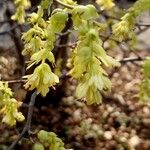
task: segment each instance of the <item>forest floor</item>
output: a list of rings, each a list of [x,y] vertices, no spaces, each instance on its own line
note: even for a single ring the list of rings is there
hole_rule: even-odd
[[[38,106],[35,105],[34,112],[32,120],[32,131],[37,131],[41,129],[55,132],[64,142],[66,148],[76,150],[137,150],[150,150],[150,104],[143,104],[139,102],[138,91],[139,93],[139,85],[142,78],[142,72],[141,68],[142,62],[139,61],[135,62],[128,62],[121,65],[121,67],[115,70],[109,70],[110,77],[112,82],[112,90],[105,96],[104,96],[102,104],[98,105],[91,106],[87,106],[85,103],[75,99],[73,95],[75,90],[76,81],[72,79],[68,79],[67,84],[67,89],[64,95],[65,95],[57,106],[46,102],[46,105]],[[2,79],[9,80],[19,78],[19,74],[18,70],[20,69],[15,56],[11,55],[10,53],[6,54],[2,53],[0,60],[0,67]],[[22,130],[24,123],[20,123],[15,127],[10,128],[4,124],[0,123],[0,150],[7,149],[6,146],[10,145],[17,137],[19,132]],[[15,149],[24,150],[30,150],[33,143],[36,139],[34,134],[31,138],[23,138],[19,143]],[[136,53],[130,52],[124,52],[116,50],[112,53],[116,58],[120,59],[124,57],[134,57]],[[15,97],[20,100],[25,96],[25,92],[19,85],[11,85],[15,92]],[[147,56],[149,51],[136,51],[142,57]],[[26,113],[27,109],[26,107],[22,107],[22,111]],[[40,99],[46,101],[53,101],[53,99]]]

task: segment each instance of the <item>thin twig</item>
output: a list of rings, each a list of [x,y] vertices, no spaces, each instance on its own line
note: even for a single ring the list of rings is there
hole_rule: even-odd
[[[26,133],[27,131],[29,135],[30,133],[30,129],[32,117],[33,111],[34,106],[36,97],[37,96],[36,91],[32,94],[31,99],[29,105],[27,119],[27,121],[22,131],[16,140],[9,146],[7,150],[13,150],[17,144],[23,137]]]
[[[124,58],[118,62],[123,63],[130,62],[139,61],[143,61],[144,59],[145,58],[137,57],[131,57],[127,58]]]
[[[111,36],[111,35],[108,36],[100,34],[100,37],[104,38],[104,42],[105,42],[109,39],[114,41],[119,44],[120,43],[122,43],[116,39],[112,37]]]
[[[111,16],[107,14],[102,14],[106,19],[111,19],[119,21],[121,21],[121,19],[114,16]],[[101,13],[102,12],[98,12],[100,15]]]
[[[141,26],[150,27],[150,23],[137,23],[134,25],[139,26]]]
[[[148,30],[149,28],[150,27],[145,27],[145,28],[137,32],[136,34],[139,35]]]
[[[56,0],[54,1],[61,5],[67,8],[71,9],[75,8],[74,7],[59,0]]]
[[[15,80],[3,81],[6,82],[9,84],[14,84],[21,83],[25,83],[26,80],[20,79],[19,80]]]
[[[68,47],[73,48],[78,44],[76,43],[70,43],[66,44],[62,44],[54,45],[59,48],[64,47]]]

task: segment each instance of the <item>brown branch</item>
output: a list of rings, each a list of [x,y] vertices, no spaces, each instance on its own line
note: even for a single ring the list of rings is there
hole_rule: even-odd
[[[9,146],[7,150],[13,150],[17,144],[23,137],[28,131],[28,135],[29,134],[31,133],[30,129],[32,118],[33,110],[35,102],[36,96],[37,96],[36,91],[32,94],[31,99],[29,105],[27,119],[27,121],[22,131],[16,140]]]

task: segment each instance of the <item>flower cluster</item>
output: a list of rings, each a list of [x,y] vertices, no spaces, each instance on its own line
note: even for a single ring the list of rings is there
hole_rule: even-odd
[[[33,73],[33,74],[25,76],[26,78],[27,76],[27,83],[25,84],[25,88],[30,89],[28,90],[32,90],[36,88],[37,90],[37,94],[41,93],[45,97],[49,90],[49,86],[50,87],[54,85],[59,82],[59,80],[58,76],[57,76],[53,73],[52,72],[48,64],[44,63],[42,63],[37,67],[36,67]]]
[[[134,5],[133,7],[128,10],[128,14],[127,12],[121,19],[121,22],[117,23],[112,27],[113,29],[113,33],[114,37],[120,41],[121,41],[127,38],[134,39],[135,37],[135,35],[133,31],[134,30],[134,26],[136,21],[136,17],[138,17],[143,11],[150,10],[150,1],[148,0],[138,0]]]
[[[15,14],[10,18],[17,21],[19,21],[17,22],[21,24],[25,22],[25,10],[29,8],[30,6],[30,1],[28,0],[14,0],[15,5],[16,3],[17,8]]]
[[[69,73],[70,75],[79,80],[79,84],[76,89],[76,94],[77,98],[82,99],[86,98],[87,104],[100,103],[102,98],[100,92],[104,91],[105,90],[109,90],[111,86],[111,83],[107,76],[107,74],[102,67],[103,64],[107,67],[111,67],[119,65],[119,63],[115,61],[112,57],[108,56],[105,51],[102,47],[102,42],[98,34],[98,31],[96,27],[94,27],[93,20],[97,17],[97,13],[95,7],[90,5],[86,5],[88,6],[81,6],[76,7],[73,11],[73,16],[74,26],[78,33],[79,39],[78,43],[72,54],[72,58],[70,61],[72,68]]]
[[[0,110],[1,108],[0,113],[4,115],[2,122],[4,122],[9,125],[12,126],[16,124],[16,120],[20,122],[24,120],[25,119],[21,112],[18,112],[18,108],[20,107],[22,103],[17,101],[16,99],[12,98],[13,94],[10,88],[9,88],[7,83],[2,83],[4,82],[0,81]]]
[[[62,31],[68,18],[68,14],[64,11],[61,9],[57,9],[52,12],[52,16],[46,21],[42,18],[43,16],[43,10],[44,10],[46,6],[45,6],[44,2],[46,3],[48,1],[42,1],[42,5],[38,7],[38,12],[36,13],[32,13],[28,19],[29,23],[34,26],[25,33],[23,34],[22,39],[24,40],[25,46],[23,53],[25,55],[29,55],[31,56],[28,65],[27,69],[31,68],[34,65],[38,66],[34,69],[34,73],[30,75],[24,77],[27,78],[27,83],[25,84],[25,88],[27,88],[30,90],[32,90],[36,88],[38,93],[40,93],[44,96],[47,96],[46,95],[49,90],[49,88],[59,82],[59,80],[57,76],[53,73],[52,72],[50,67],[47,63],[47,61],[51,63],[53,65],[55,61],[55,60],[54,56],[52,52],[56,38],[56,33],[58,33]]]
[[[52,150],[65,150],[64,145],[64,144],[60,138],[58,138],[56,134],[52,132],[47,132],[43,130],[39,131],[37,135],[40,142],[34,144],[33,149],[33,150],[37,150],[38,149],[44,150],[44,147],[49,149]]]
[[[96,2],[99,6],[100,4],[101,10],[108,10],[115,6],[115,2],[114,4],[113,0],[96,0]]]
[[[115,38],[116,36],[118,40],[121,41],[125,39],[126,38],[132,38],[132,37],[134,34],[133,30],[134,28],[135,20],[134,16],[129,13],[128,13],[120,19],[122,20],[122,21],[114,25],[113,26],[113,33]]]

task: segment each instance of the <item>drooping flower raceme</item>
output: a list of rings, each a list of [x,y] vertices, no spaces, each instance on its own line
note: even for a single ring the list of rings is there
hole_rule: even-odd
[[[128,38],[135,38],[133,30],[135,25],[136,20],[136,16],[137,18],[143,11],[150,10],[150,1],[148,0],[138,0],[134,5],[134,6],[130,8],[126,14],[122,17],[120,22],[113,25],[113,36],[116,37],[117,40],[121,41]]]
[[[6,82],[5,83],[1,81],[0,82],[0,112],[3,116],[2,122],[4,122],[9,125],[12,126],[16,124],[16,121],[19,121],[20,122],[24,120],[25,119],[22,113],[18,111],[18,109],[21,105],[22,103],[17,101],[16,99],[12,98],[13,94],[13,93]]]
[[[42,18],[43,14],[43,9],[46,7],[44,3],[41,4],[44,4],[38,7],[38,12],[36,13],[32,13],[28,19],[29,23],[33,25],[33,27],[23,34],[22,39],[23,39],[25,43],[25,47],[23,51],[24,56],[25,55],[29,55],[31,56],[28,65],[27,69],[31,68],[34,65],[38,66],[34,70],[33,74],[25,76],[26,79],[27,77],[27,82],[24,87],[30,90],[37,89],[38,95],[39,93],[45,97],[49,90],[49,87],[53,86],[57,83],[59,82],[59,78],[52,71],[50,67],[47,63],[47,61],[53,65],[55,61],[52,51],[54,47],[54,44],[56,40],[56,33],[58,33],[62,31],[68,18],[68,14],[64,10],[60,9],[57,9],[53,11],[51,17],[46,21]]]
[[[111,84],[110,80],[108,79],[107,74],[102,67],[103,64],[107,67],[111,67],[119,65],[119,63],[115,61],[112,57],[108,56],[105,51],[102,47],[102,42],[98,34],[98,30],[94,27],[93,23],[93,19],[94,19],[98,16],[95,7],[90,5],[86,5],[88,6],[77,6],[73,11],[73,16],[74,26],[75,28],[78,32],[78,36],[79,40],[76,47],[73,52],[71,61],[70,62],[72,66],[72,68],[69,73],[72,76],[77,79],[78,79],[79,83],[76,89],[76,94],[77,98],[86,100],[87,104],[100,103],[102,99],[101,92],[106,90],[110,90]]]
[[[26,15],[25,10],[28,9],[30,6],[30,1],[28,0],[14,0],[15,5],[16,3],[17,8],[15,14],[10,18],[17,21],[19,21],[17,22],[21,24],[25,22],[25,13]]]

